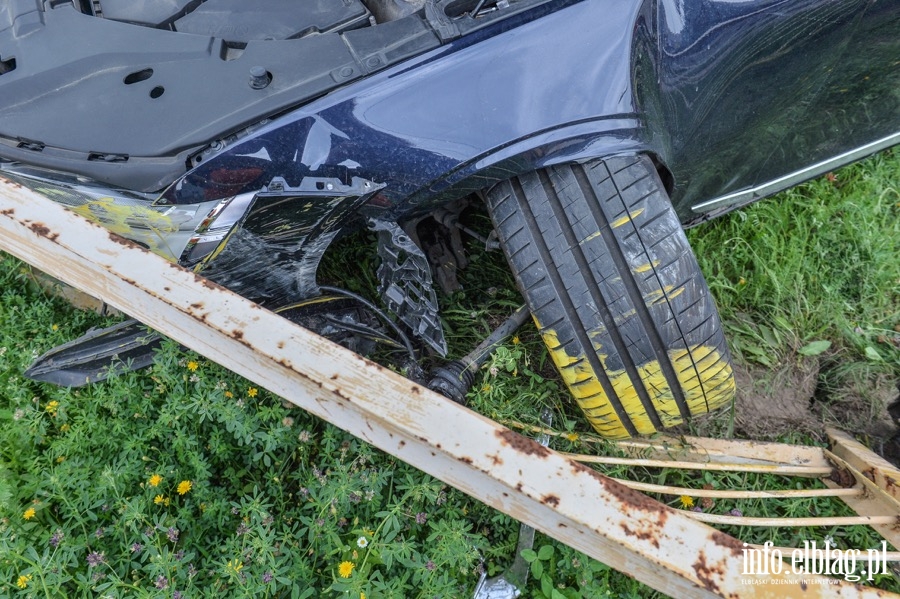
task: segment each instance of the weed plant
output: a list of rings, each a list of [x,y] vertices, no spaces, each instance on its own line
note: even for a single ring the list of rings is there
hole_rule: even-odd
[[[515,521],[300,410],[285,407],[278,398],[173,343],[164,343],[152,368],[79,389],[64,389],[23,379],[21,373],[36,355],[108,320],[74,310],[30,285],[21,262],[2,256],[0,280],[0,597],[397,597],[468,597],[480,575],[496,576],[512,563],[519,526]],[[884,155],[691,232],[692,241],[729,329],[738,357],[774,365],[803,351],[887,371],[897,366],[898,282],[897,242],[900,237],[900,156]],[[532,326],[527,326],[491,356],[470,395],[470,407],[498,421],[517,427],[537,426],[544,406],[553,411],[554,449],[587,453],[616,453],[613,447],[595,438],[573,408]],[[464,290],[442,300],[451,352],[458,356],[469,350],[521,302],[501,254],[470,245],[471,267],[462,273]],[[539,534],[534,549],[524,555],[532,573],[525,596],[546,599],[661,596],[627,576]],[[676,486],[739,490],[811,486],[811,481],[756,474],[699,472],[614,466],[602,470],[612,476]],[[835,499],[698,500],[691,497],[657,496],[674,508],[768,517],[853,514]],[[881,539],[866,527],[819,527],[803,529],[724,529],[749,542],[793,546],[830,537],[840,549],[878,547]],[[334,260],[359,265],[373,256],[364,243],[341,248]],[[350,281],[352,290],[370,294],[372,281]],[[900,590],[891,576],[878,577],[875,586]],[[483,215],[475,215],[472,227],[489,227]]]

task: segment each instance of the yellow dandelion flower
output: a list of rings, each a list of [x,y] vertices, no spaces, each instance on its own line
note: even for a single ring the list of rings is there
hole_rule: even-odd
[[[57,411],[59,406],[59,402],[55,400],[48,402],[45,408],[45,411],[52,415],[55,415]]]
[[[60,432],[64,433],[68,432],[71,428],[69,424],[67,422],[60,427]]]
[[[228,570],[236,574],[240,572],[243,567],[243,563],[235,558],[234,560],[230,560],[227,564],[227,570]]]
[[[66,456],[59,456],[55,460],[57,464],[61,464],[62,463],[67,459]]]
[[[252,398],[257,396],[258,392],[257,388],[253,387],[250,387],[247,392],[248,396]]]
[[[35,509],[33,508],[27,508],[24,512],[22,517],[26,520],[29,520],[35,517],[36,513]]]
[[[21,589],[27,588],[28,584],[32,579],[32,575],[21,575],[18,577],[16,585]]]
[[[520,343],[520,339],[518,336],[514,336],[512,339],[513,346],[514,345],[519,345]]]
[[[179,483],[177,490],[180,495],[184,495],[189,492],[192,488],[192,482],[188,480],[184,480]]]
[[[51,329],[54,331],[58,331],[59,329],[59,325],[57,324],[52,324]]]
[[[191,371],[192,372],[196,371],[200,365],[195,361],[192,360],[187,362],[187,369]]]
[[[230,391],[226,391],[225,390],[224,395],[226,398],[232,398],[234,397],[232,392]]]
[[[482,387],[481,391],[486,393],[491,391],[492,388],[491,385],[486,384]]]
[[[565,435],[566,439],[570,441],[570,442],[574,442],[578,441],[580,437],[578,433],[574,432],[570,432]]]
[[[339,564],[338,571],[340,578],[349,578],[355,566],[353,562],[348,561],[344,561]]]
[[[154,504],[158,505],[163,504],[165,504],[167,501],[166,497],[160,494],[159,494],[154,497]]]
[[[738,285],[742,285],[741,286],[746,284],[746,281],[744,277],[740,277],[738,283]]]
[[[162,476],[158,474],[154,474],[148,479],[148,484],[153,487],[157,487],[163,480]]]
[[[678,498],[683,508],[692,508],[694,505],[694,500],[689,496],[683,495]]]

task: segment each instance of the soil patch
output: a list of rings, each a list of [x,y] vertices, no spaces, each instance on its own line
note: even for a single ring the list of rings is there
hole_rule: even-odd
[[[823,438],[823,424],[812,410],[812,404],[818,383],[819,365],[817,360],[809,359],[794,365],[783,367],[775,370],[756,366],[735,364],[736,395],[734,420],[736,436],[760,440],[770,440],[796,433],[809,434],[817,438]]]

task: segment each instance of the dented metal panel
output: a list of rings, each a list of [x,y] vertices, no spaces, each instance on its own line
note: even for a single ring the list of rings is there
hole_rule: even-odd
[[[744,585],[741,581],[743,543],[614,481],[305,330],[206,279],[169,262],[12,182],[0,180],[0,248],[123,310],[165,334],[303,408],[535,528],[674,597],[790,597],[887,597],[890,593],[843,583],[833,584],[791,581],[781,574],[759,579],[760,584]]]

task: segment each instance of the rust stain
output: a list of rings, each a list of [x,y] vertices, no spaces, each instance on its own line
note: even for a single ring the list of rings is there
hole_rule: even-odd
[[[171,292],[171,288],[167,286],[164,286],[164,291],[169,292]]]
[[[600,473],[580,463],[572,461],[572,467],[575,472],[580,472],[590,475],[603,485],[606,490],[624,504],[642,510],[650,512],[657,512],[660,524],[664,524],[669,512],[670,508],[657,502],[640,492],[620,484],[604,476]]]
[[[494,454],[488,456],[491,460],[493,464],[493,465],[498,466],[502,465],[504,463],[502,459],[498,454]]]
[[[464,463],[468,465],[472,465],[473,461],[470,457],[466,456],[463,456],[458,458],[459,461]]]
[[[626,535],[644,541],[648,542],[658,549],[660,548],[659,538],[660,531],[651,526],[650,527],[644,526],[637,530],[631,529],[625,522],[620,523],[620,527]]]
[[[239,329],[236,329],[231,332],[230,336],[234,339],[240,341],[243,339],[244,335],[243,331]]]
[[[414,394],[418,395],[422,392],[421,391],[418,385],[413,385],[411,388],[411,392]]]
[[[204,307],[204,303],[202,302],[195,302],[190,305],[191,308],[197,309],[201,309]]]
[[[699,552],[697,561],[693,564],[693,568],[696,574],[698,579],[708,591],[721,595],[720,588],[716,582],[716,578],[721,579],[724,574],[724,568],[723,564],[718,564],[714,566],[710,566],[706,560],[705,552],[701,549]]]
[[[51,233],[50,229],[41,223],[33,223],[28,227],[36,234],[54,241],[58,238],[58,234],[55,233]]]
[[[283,341],[279,341],[277,344],[277,348],[279,349],[283,349],[285,345]]]
[[[548,505],[554,508],[558,507],[560,500],[558,496],[552,494],[548,494],[541,498],[541,502],[546,505]]]
[[[11,208],[0,211],[0,215],[1,214],[5,216],[11,216],[15,214],[15,210]]]
[[[227,291],[226,288],[196,273],[193,273],[195,281],[200,284],[209,289],[223,291]]]
[[[398,444],[398,447],[403,448],[406,444],[405,440],[400,440]]]
[[[521,482],[519,482],[518,484],[517,482],[516,488],[515,486],[517,492],[521,493],[523,490],[523,486]]]
[[[875,472],[874,468],[870,468],[868,469],[863,471],[862,474],[868,479],[873,482],[875,481]]]
[[[145,252],[148,251],[145,247],[141,245],[123,237],[111,232],[108,232],[109,239],[114,242],[121,245],[131,248],[139,249]]]
[[[337,380],[339,377],[340,376],[336,373],[331,375],[330,380]]]
[[[828,478],[843,488],[851,488],[855,483],[855,478],[848,470],[841,468],[835,467]]]
[[[741,556],[743,547],[742,542],[735,538],[716,530],[710,536],[711,540],[718,545],[725,548],[730,548],[733,556]]]
[[[535,441],[508,429],[500,430],[495,433],[501,440],[505,444],[518,451],[528,456],[535,456],[541,458],[546,458],[551,455],[550,450]]]

